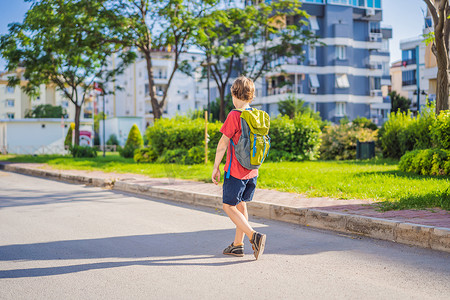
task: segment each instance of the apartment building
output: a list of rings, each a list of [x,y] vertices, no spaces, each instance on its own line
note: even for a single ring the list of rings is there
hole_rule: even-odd
[[[151,103],[146,60],[142,55],[138,55],[138,59],[127,67],[124,72],[116,77],[114,82],[109,82],[106,86],[106,91],[114,93],[105,96],[105,109],[106,115],[114,117],[127,117],[134,116],[143,118],[147,126],[153,122],[153,111]],[[174,76],[170,85],[165,105],[163,111],[163,117],[169,117],[204,108],[207,104],[207,99],[206,80],[201,81],[201,71],[200,64],[204,59],[204,55],[196,53],[182,53],[179,61],[188,61],[194,72],[189,76],[179,71],[175,72]],[[167,86],[174,62],[174,53],[163,49],[162,50],[153,52],[152,57],[155,91],[158,101],[162,100],[163,93]],[[96,106],[98,112],[103,110],[103,105],[101,97],[97,97]],[[119,63],[115,57],[112,57],[109,65],[114,66]]]
[[[21,76],[24,70],[19,69],[14,72],[8,72],[0,73],[0,119],[23,119],[28,111],[39,105],[49,104],[55,106],[61,106],[67,111],[69,119],[74,119],[75,115],[75,107],[54,84],[42,84],[39,88],[39,95],[35,97],[31,97],[24,92],[20,87],[26,84],[26,80],[22,80],[20,86],[10,87],[8,85],[8,77],[17,75]],[[86,103],[82,108],[82,114],[81,118],[90,117],[92,102],[92,97],[88,97]]]
[[[389,48],[389,40],[392,36],[392,29],[381,25],[382,17],[382,11],[381,0],[303,0],[302,8],[310,15],[309,23],[310,28],[319,37],[319,41],[325,44],[309,45],[303,50],[307,59],[303,60],[298,57],[280,57],[273,61],[274,65],[279,66],[281,71],[268,74],[257,83],[258,95],[255,103],[274,116],[278,113],[278,102],[285,99],[290,95],[302,99],[308,103],[312,109],[319,112],[324,119],[336,122],[347,116],[350,120],[360,116],[370,118],[379,125],[385,121],[390,110],[390,103],[384,102],[382,94],[382,86],[390,85],[389,64],[390,57]],[[286,22],[299,22],[294,18]]]
[[[412,100],[411,110],[414,111],[420,110],[425,105],[427,100],[434,101],[436,98],[437,72],[437,64],[436,59],[431,49],[432,44],[426,45],[423,35],[417,36],[400,41],[400,48],[402,52],[402,60],[391,65],[392,89],[396,91],[403,96]],[[423,34],[429,33],[433,27],[431,15],[429,13],[425,18]],[[397,74],[401,73],[401,77]]]

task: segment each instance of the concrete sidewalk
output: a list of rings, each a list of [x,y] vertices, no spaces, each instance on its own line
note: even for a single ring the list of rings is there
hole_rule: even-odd
[[[373,202],[365,200],[342,200],[327,198],[309,198],[302,195],[262,189],[257,189],[254,199],[249,206],[249,213],[255,216],[303,225],[342,232],[363,235],[375,238],[444,251],[450,252],[450,212],[438,209],[428,210],[411,210],[379,212]],[[56,170],[44,164],[24,164],[0,163],[0,169],[8,171],[70,182],[111,188],[117,190],[192,204],[218,208],[222,206],[221,196],[222,188],[213,184],[168,178],[155,178],[134,174],[106,173],[98,171],[92,172],[76,170]]]

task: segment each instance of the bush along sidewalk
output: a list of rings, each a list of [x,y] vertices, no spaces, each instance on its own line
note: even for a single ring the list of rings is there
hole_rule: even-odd
[[[362,142],[366,142],[377,141],[377,135],[378,133],[377,126],[369,120],[365,118],[358,118],[353,120],[352,124],[346,123],[338,125],[331,125],[325,126],[322,135],[322,143],[320,149],[320,158],[326,160],[341,160],[356,159],[357,141]]]
[[[142,136],[139,129],[136,124],[133,124],[133,125],[130,130],[126,143],[123,149],[120,150],[120,155],[125,158],[133,158],[135,153],[135,150],[142,148],[144,144]]]
[[[392,112],[388,121],[384,123],[379,133],[380,139],[380,144],[384,157],[398,159],[408,151],[419,149],[429,149],[439,143],[439,137],[432,137],[438,134],[439,128],[436,128],[437,125],[436,120],[435,109],[433,104],[427,104],[427,105],[418,117],[411,117],[411,112]]]

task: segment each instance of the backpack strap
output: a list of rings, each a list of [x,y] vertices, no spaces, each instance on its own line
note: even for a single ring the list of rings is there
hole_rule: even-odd
[[[233,154],[232,155],[233,151],[233,148],[235,145],[232,139],[230,139],[230,162],[228,168],[228,170],[226,176],[227,180],[230,176],[230,171],[232,162]]]

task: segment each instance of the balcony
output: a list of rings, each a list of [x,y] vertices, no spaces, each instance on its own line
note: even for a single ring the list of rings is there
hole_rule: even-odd
[[[417,81],[416,79],[412,79],[410,80],[402,81],[402,86],[413,86],[417,85]]]

